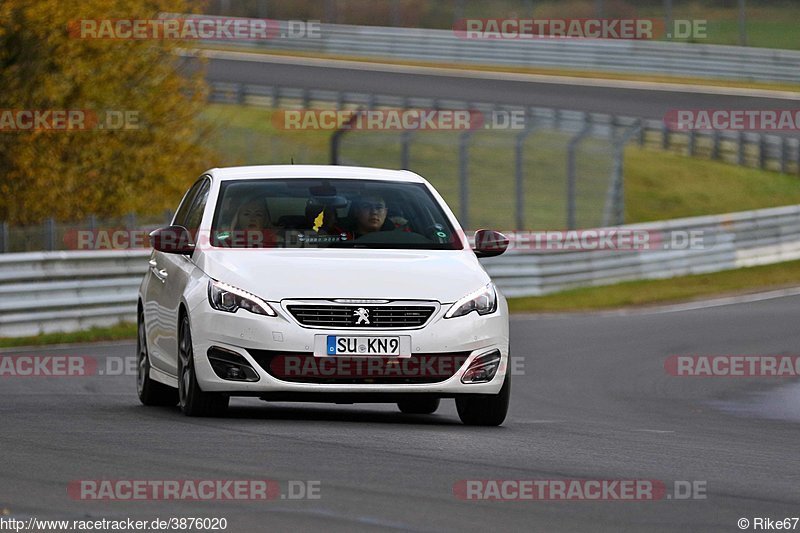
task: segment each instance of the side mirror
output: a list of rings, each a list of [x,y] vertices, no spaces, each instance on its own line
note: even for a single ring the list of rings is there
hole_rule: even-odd
[[[475,234],[474,239],[475,243],[473,249],[478,258],[497,256],[505,252],[509,244],[509,240],[506,236],[499,232],[491,230],[478,230]]]
[[[155,250],[166,253],[191,255],[195,249],[195,244],[189,232],[185,227],[179,225],[175,225],[157,229],[149,234],[150,242]]]

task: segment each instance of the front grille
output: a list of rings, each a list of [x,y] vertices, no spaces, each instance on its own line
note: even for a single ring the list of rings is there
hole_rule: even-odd
[[[435,306],[368,306],[346,305],[292,305],[286,306],[292,315],[302,324],[307,326],[337,328],[414,328],[423,326],[435,311]]]
[[[443,382],[455,375],[468,359],[470,352],[418,354],[405,358],[374,356],[356,356],[314,357],[313,353],[297,352],[285,352],[249,349],[248,351],[261,368],[271,376],[282,381],[295,383],[340,384],[426,384]]]

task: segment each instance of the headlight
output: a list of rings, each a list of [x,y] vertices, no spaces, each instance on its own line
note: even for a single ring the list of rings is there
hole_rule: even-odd
[[[463,316],[475,311],[480,315],[485,315],[495,312],[497,308],[497,296],[495,287],[493,283],[489,284],[477,291],[473,292],[456,302],[444,316],[444,318],[450,318]]]
[[[241,308],[255,314],[270,316],[277,316],[274,310],[264,301],[258,297],[243,290],[219,281],[210,280],[208,286],[208,296],[211,307],[217,310],[233,313],[237,312]]]

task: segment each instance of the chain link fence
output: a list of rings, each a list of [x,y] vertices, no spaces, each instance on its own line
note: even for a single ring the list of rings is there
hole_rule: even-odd
[[[592,121],[598,117],[578,113],[566,114],[554,112],[537,116],[528,115],[525,129],[501,130],[385,132],[353,130],[347,132],[339,140],[336,161],[341,164],[409,169],[425,177],[441,192],[462,223],[466,228],[537,229],[587,228],[622,224],[624,210],[622,190],[622,148],[638,127]]]
[[[0,222],[0,253],[15,253],[41,251],[84,250],[103,250],[137,248],[148,246],[147,235],[150,231],[170,223],[172,219],[172,211],[167,211],[161,216],[138,216],[134,213],[119,217],[100,218],[92,214],[83,220],[71,222],[57,222],[53,219],[47,219],[41,223],[24,226],[10,226],[5,222]]]

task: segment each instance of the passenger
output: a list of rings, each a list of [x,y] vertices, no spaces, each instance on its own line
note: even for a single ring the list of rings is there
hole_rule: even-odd
[[[231,226],[231,231],[238,231],[252,229],[261,230],[267,228],[268,214],[266,203],[263,199],[254,198],[239,206],[233,218]]]
[[[233,218],[231,225],[231,247],[261,247],[273,245],[277,242],[277,236],[272,228],[267,205],[264,198],[254,198],[240,205]]]

